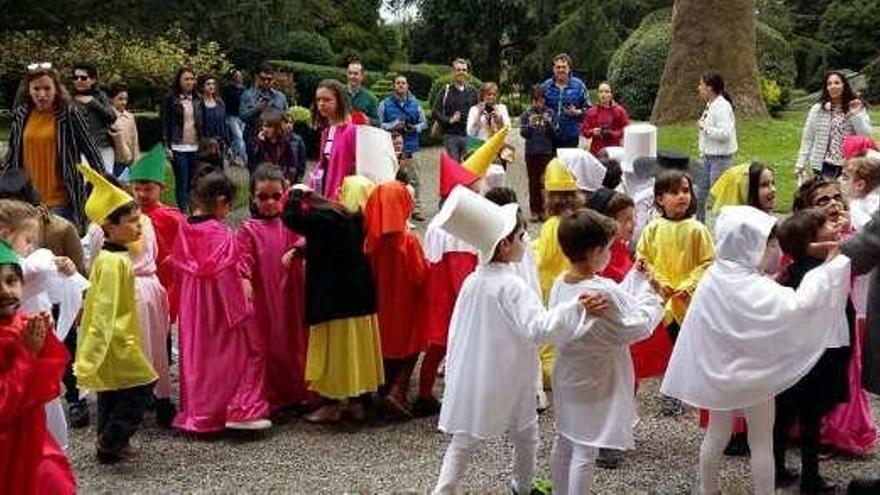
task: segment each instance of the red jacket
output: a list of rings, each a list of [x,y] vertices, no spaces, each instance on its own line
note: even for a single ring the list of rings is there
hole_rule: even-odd
[[[595,155],[604,148],[608,146],[620,146],[623,136],[623,129],[629,124],[629,120],[626,110],[620,105],[616,103],[612,103],[610,107],[606,107],[599,105],[590,107],[585,117],[582,129],[582,134],[586,137],[592,139],[590,152]],[[600,136],[594,136],[594,129],[607,129],[607,132]]]

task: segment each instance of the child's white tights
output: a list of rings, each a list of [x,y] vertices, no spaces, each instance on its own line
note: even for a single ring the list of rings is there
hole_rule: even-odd
[[[741,410],[746,420],[748,429],[748,439],[751,455],[750,460],[754,491],[756,495],[772,495],[775,490],[774,465],[772,449],[773,429],[775,413],[775,404],[772,400]],[[720,493],[716,478],[719,463],[731,435],[736,411],[723,411],[711,410],[709,417],[709,424],[701,446],[699,463],[700,493],[706,495]]]
[[[586,446],[572,442],[560,434],[557,434],[551,454],[551,462],[553,489],[553,494],[566,495],[575,495],[590,494],[592,485],[595,461],[598,456],[598,448]]]
[[[530,426],[517,432],[509,432],[509,437],[514,449],[513,470],[513,488],[520,494],[526,494],[531,492],[536,462],[536,455],[539,439],[537,421]],[[475,446],[479,443],[480,439],[465,433],[457,433],[453,436],[445,455],[437,484],[433,490],[433,494],[452,494],[456,493],[459,480],[466,469]]]

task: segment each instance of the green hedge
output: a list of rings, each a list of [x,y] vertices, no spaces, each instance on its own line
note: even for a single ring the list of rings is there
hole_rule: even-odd
[[[428,97],[426,101],[430,103],[430,108],[433,108],[437,98],[442,96],[446,85],[452,83],[452,74],[449,73],[436,79],[431,88]],[[468,83],[479,91],[483,83],[481,80],[472,75],[469,75]]]
[[[635,119],[646,119],[650,117],[672,42],[671,9],[664,9],[648,16],[612,56],[608,69],[608,79],[612,84],[616,96]],[[772,109],[775,113],[788,103],[795,81],[796,69],[792,47],[778,31],[756,20],[756,38],[759,70],[762,80],[771,81],[777,85],[781,93]]]
[[[293,81],[295,85],[296,103],[301,106],[310,107],[313,101],[316,88],[323,79],[336,79],[344,84],[347,80],[345,68],[340,67],[320,65],[284,60],[274,60],[270,61],[279,71],[292,73]],[[371,71],[365,71],[364,86],[369,87],[382,77],[382,73]]]
[[[320,34],[308,31],[293,31],[286,33],[282,33],[276,37],[274,43],[278,46],[272,51],[284,59],[293,60],[315,64],[332,64],[334,60],[334,53],[328,39]]]
[[[876,105],[880,103],[880,57],[876,58],[861,71],[867,78],[867,88],[863,96],[868,102]]]

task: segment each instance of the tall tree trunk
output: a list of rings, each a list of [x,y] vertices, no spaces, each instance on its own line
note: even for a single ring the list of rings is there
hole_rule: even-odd
[[[754,0],[675,0],[673,9],[672,32],[672,44],[653,110],[651,120],[656,123],[671,123],[698,119],[704,107],[697,94],[697,87],[701,74],[709,69],[720,73],[725,80],[727,92],[732,96],[736,113],[741,116],[764,117],[768,115],[761,95],[756,58],[756,39],[754,21]]]

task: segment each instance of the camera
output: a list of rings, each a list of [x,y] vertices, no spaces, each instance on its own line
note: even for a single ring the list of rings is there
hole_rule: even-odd
[[[494,113],[494,105],[489,103],[486,103],[485,106],[484,111],[489,114]]]

